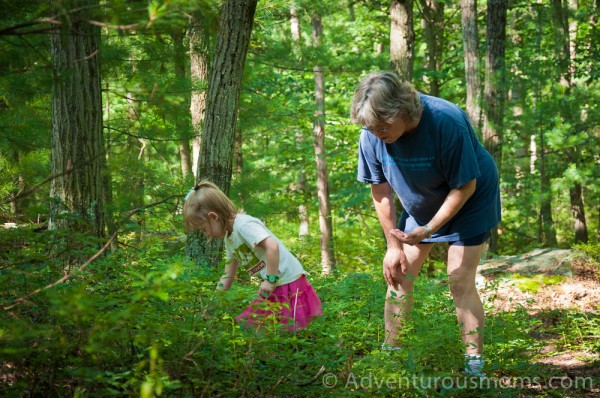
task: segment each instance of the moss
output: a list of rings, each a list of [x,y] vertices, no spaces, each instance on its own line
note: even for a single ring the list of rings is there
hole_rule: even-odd
[[[518,274],[514,274],[511,278],[517,282],[516,284],[519,289],[524,292],[534,293],[538,293],[540,289],[546,286],[550,286],[555,285],[567,280],[567,277],[559,275],[541,275],[529,276]]]

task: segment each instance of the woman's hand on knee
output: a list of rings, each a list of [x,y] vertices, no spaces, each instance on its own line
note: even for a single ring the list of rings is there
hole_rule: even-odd
[[[400,273],[406,274],[407,268],[406,259],[403,250],[399,248],[389,248],[386,252],[383,262],[383,273],[387,284],[391,286],[397,286],[398,283],[400,283]]]

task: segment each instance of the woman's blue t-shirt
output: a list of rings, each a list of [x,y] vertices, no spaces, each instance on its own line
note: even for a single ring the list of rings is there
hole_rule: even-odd
[[[474,193],[455,216],[429,239],[422,242],[439,242],[463,240],[485,233],[497,225],[500,220],[500,201],[498,172],[494,160],[477,139],[465,113],[457,106],[445,100],[421,94],[423,112],[418,127],[391,144],[387,144],[365,128],[361,130],[358,159],[358,181],[375,184],[388,182],[397,194],[403,206],[403,213],[398,222],[398,229],[409,232],[418,226],[427,224],[440,208],[451,189],[457,188],[476,178],[476,189]]]

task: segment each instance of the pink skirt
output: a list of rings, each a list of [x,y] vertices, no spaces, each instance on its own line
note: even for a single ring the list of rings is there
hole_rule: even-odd
[[[304,274],[300,278],[293,282],[283,285],[277,286],[271,295],[267,299],[260,298],[253,301],[236,319],[237,321],[247,325],[258,327],[266,326],[275,321],[285,325],[287,330],[295,330],[304,328],[309,324],[313,317],[322,315],[322,307],[321,302],[314,289],[310,284]]]

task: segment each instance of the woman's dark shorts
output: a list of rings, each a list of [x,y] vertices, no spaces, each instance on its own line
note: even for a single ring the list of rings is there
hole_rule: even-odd
[[[452,242],[448,242],[451,247],[451,245],[462,246],[477,246],[487,241],[491,236],[491,233],[492,232],[488,231],[480,235],[463,240],[454,241]]]

